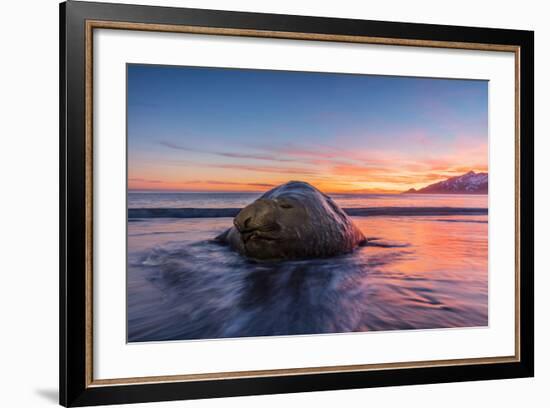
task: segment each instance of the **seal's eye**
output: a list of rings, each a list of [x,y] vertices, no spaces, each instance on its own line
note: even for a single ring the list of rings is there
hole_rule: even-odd
[[[291,203],[286,202],[283,202],[279,204],[280,207],[284,209],[289,209],[294,207],[290,204]]]

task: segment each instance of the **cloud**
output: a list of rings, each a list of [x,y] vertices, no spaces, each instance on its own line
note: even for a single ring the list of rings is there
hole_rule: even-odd
[[[163,146],[168,147],[172,149],[188,151],[192,151],[194,152],[199,151],[200,153],[200,150],[195,149],[191,148],[181,145],[166,141],[160,141],[159,144]]]
[[[336,188],[344,190],[346,185],[350,188],[398,190],[435,182],[472,171],[487,171],[487,145],[474,137],[458,136],[449,144],[447,151],[440,151],[436,143],[432,150],[429,138],[419,132],[410,136],[414,144],[425,148],[413,150],[400,150],[402,143],[390,143],[391,148],[381,150],[377,148],[354,149],[345,145],[342,147],[319,144],[303,145],[292,143],[274,143],[245,147],[258,152],[248,153],[197,149],[164,141],[159,143],[173,149],[211,154],[218,156],[244,160],[218,163],[210,161],[206,162],[176,161],[175,164],[205,169],[206,168],[233,170],[250,173],[279,175],[279,177],[263,175],[269,183],[252,183],[224,182],[213,180],[200,181],[199,184],[247,186],[260,187],[273,187],[274,177],[278,179],[297,178],[319,183],[326,188]],[[265,164],[245,160],[247,159],[267,161]]]
[[[277,157],[277,156],[270,154],[237,153],[233,152],[219,151],[213,151],[204,149],[200,149],[192,148],[170,142],[164,141],[158,142],[163,146],[168,147],[172,149],[193,152],[208,154],[231,158],[248,159],[269,161],[284,162],[293,162],[298,160],[293,159]]]
[[[411,157],[401,152],[370,148],[366,150],[348,149],[336,146],[318,144],[309,146],[303,146],[291,143],[287,143],[283,145],[264,145],[259,148],[285,156],[292,157],[295,161],[316,166],[328,166],[354,164],[359,164],[365,166],[375,166],[391,164],[405,160]]]
[[[159,144],[172,149],[214,155],[221,157],[240,159],[246,159],[277,162],[282,163],[298,163],[319,168],[336,165],[359,164],[372,166],[377,165],[383,165],[405,160],[406,155],[402,154],[370,149],[367,152],[363,151],[349,150],[338,147],[322,145],[308,146],[302,146],[291,143],[253,146],[252,148],[258,150],[258,153],[249,153],[209,150],[207,149],[200,149],[166,141],[160,141]],[[250,149],[252,146],[245,146],[244,149]]]
[[[266,183],[261,183],[239,182],[232,182],[212,180],[194,180],[190,181],[182,182],[182,184],[196,184],[219,185],[240,186],[263,187],[274,187],[276,184]]]
[[[129,182],[142,183],[150,183],[157,184],[164,183],[164,181],[160,180],[153,180],[141,178],[129,178],[128,180]]]
[[[232,153],[228,152],[216,152],[215,154],[226,157],[235,158],[242,158],[249,159],[262,160],[282,162],[294,162],[298,160],[293,159],[289,159],[272,156],[268,155],[254,154]]]
[[[202,166],[227,169],[240,170],[265,173],[284,174],[316,175],[319,173],[316,170],[304,168],[291,167],[263,166],[246,165],[234,164],[202,164]]]
[[[412,172],[402,169],[401,170],[393,168],[372,168],[361,166],[349,166],[336,166],[332,169],[332,173],[336,176],[346,177],[349,180],[358,182],[373,183],[379,182],[404,184],[405,183],[415,183],[427,181],[446,179],[448,175],[441,173]]]

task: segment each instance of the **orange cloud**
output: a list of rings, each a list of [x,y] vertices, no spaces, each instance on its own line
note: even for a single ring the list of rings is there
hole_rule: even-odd
[[[130,189],[223,191],[254,191],[267,189],[290,180],[301,180],[309,182],[326,192],[400,192],[412,188],[418,188],[470,171],[487,172],[487,145],[472,137],[464,136],[456,137],[443,148],[435,143],[430,150],[429,144],[434,142],[421,133],[409,135],[417,148],[419,144],[426,147],[409,151],[394,140],[385,151],[376,148],[352,149],[320,145],[306,147],[292,144],[269,146],[247,146],[241,151],[196,149],[164,142],[159,143],[175,151],[171,158],[156,164],[142,163],[141,167],[132,166],[128,185]],[[186,151],[203,155],[204,159],[186,155]]]

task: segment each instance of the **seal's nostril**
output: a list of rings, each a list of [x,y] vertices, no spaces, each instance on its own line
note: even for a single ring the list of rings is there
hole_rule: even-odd
[[[245,232],[251,229],[252,219],[252,217],[241,218],[237,217],[234,221],[234,224],[237,229],[241,232]]]

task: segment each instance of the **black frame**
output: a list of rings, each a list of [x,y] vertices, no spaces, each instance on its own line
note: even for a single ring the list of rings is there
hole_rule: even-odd
[[[159,7],[70,1],[60,4],[60,403],[65,406],[77,406],[283,393],[433,383],[526,377],[534,376],[534,32],[526,31],[312,17]],[[512,45],[520,47],[520,122],[521,144],[519,155],[521,169],[519,197],[521,201],[520,226],[520,348],[521,360],[517,362],[486,364],[469,364],[426,367],[230,379],[86,387],[85,372],[86,339],[85,224],[85,27],[86,20],[99,20],[293,32],[377,37],[420,40]]]

